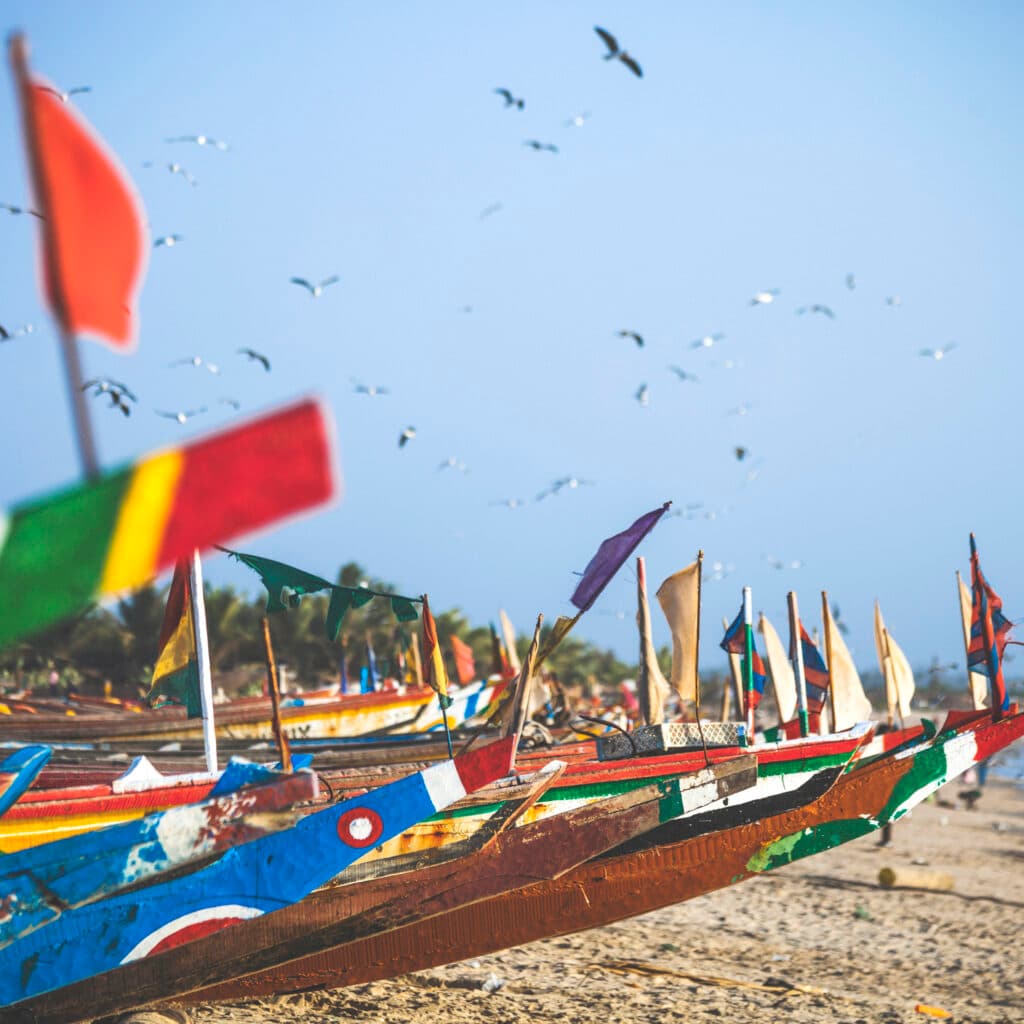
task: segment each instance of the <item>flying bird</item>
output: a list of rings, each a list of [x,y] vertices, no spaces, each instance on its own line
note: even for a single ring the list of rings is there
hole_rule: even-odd
[[[79,389],[83,391],[90,390],[94,398],[104,394],[111,399],[108,408],[118,408],[126,417],[131,415],[131,408],[128,402],[137,402],[137,398],[126,385],[108,378],[96,378],[85,382]]]
[[[589,485],[593,485],[594,481],[573,477],[567,477],[556,480],[547,488],[536,496],[535,500],[539,501],[550,495],[558,495],[563,488],[576,489],[582,486]]]
[[[10,330],[0,325],[0,341],[7,341],[34,332],[34,325],[29,323],[17,328]]]
[[[171,368],[184,365],[189,365],[195,368],[205,367],[210,373],[216,375],[220,373],[220,369],[218,365],[207,361],[202,357],[197,355],[176,360],[167,365]]]
[[[602,28],[595,26],[595,31],[605,44],[609,52],[603,56],[605,60],[618,59],[634,73],[637,77],[642,78],[643,74],[641,67],[629,53],[621,49],[616,38],[610,33]]]
[[[165,138],[164,142],[171,143],[180,143],[184,142],[196,144],[200,146],[211,146],[216,149],[222,151],[227,151],[230,147],[226,142],[220,141],[205,135],[188,135],[184,136]]]
[[[176,162],[171,162],[166,165],[168,171],[172,174],[177,174],[182,176],[190,185],[194,187],[198,185],[197,180],[192,176],[188,170]]]
[[[849,633],[849,629],[845,622],[841,617],[839,606],[837,604],[833,603],[831,607],[831,614],[840,633],[847,636]]]
[[[491,501],[490,500],[489,505],[494,506],[499,506],[514,510],[523,507],[528,503],[523,499],[517,498],[508,498],[506,499]]]
[[[269,372],[271,369],[271,364],[268,357],[249,347],[244,347],[236,350],[236,354],[243,354],[247,356],[250,361],[256,361],[262,364],[265,371]]]
[[[163,247],[167,247],[169,248],[174,246],[183,239],[183,236],[176,234],[169,234],[171,235],[162,236],[155,239],[153,244],[154,248]]]
[[[44,219],[42,214],[32,209],[5,203],[0,203],[0,209],[6,210],[10,215],[17,215],[26,214],[37,217],[39,219]]]
[[[734,454],[737,461],[742,461],[749,455],[749,451],[746,447],[740,446],[736,446],[734,449]]]
[[[375,397],[389,394],[390,390],[386,387],[375,385],[364,385],[353,380],[354,387],[353,392],[360,394],[364,394],[370,397]]]
[[[856,279],[854,273],[848,273],[845,278],[846,287],[850,290],[855,290],[856,286]]]
[[[786,561],[770,556],[765,556],[772,568],[779,571],[788,569],[793,570],[800,569],[803,564],[800,559]]]
[[[637,391],[634,397],[642,407],[647,407],[649,404],[649,390],[647,385],[643,382]]]
[[[676,365],[671,365],[667,368],[674,373],[680,381],[691,381],[695,383],[699,382],[699,378]]]
[[[897,307],[902,305],[902,298],[898,295],[890,295],[892,296],[887,296],[885,301],[887,306]]]
[[[816,303],[808,306],[803,306],[796,309],[796,315],[803,315],[808,313],[815,314],[822,314],[831,319],[835,319],[835,313],[829,306]]]
[[[617,332],[617,336],[624,338],[631,338],[635,342],[637,346],[642,348],[644,345],[644,338],[638,332],[623,329]]]
[[[712,347],[718,342],[725,338],[724,333],[714,333],[716,334],[706,335],[690,343],[690,349],[708,348]]]
[[[751,299],[749,304],[752,306],[764,305],[771,304],[780,293],[780,289],[775,289],[763,290],[755,294]]]
[[[436,472],[440,472],[449,468],[457,470],[464,473],[469,472],[466,463],[461,461],[455,456],[450,456],[440,463],[437,468]]]
[[[56,96],[62,103],[67,103],[71,96],[79,94],[88,93],[92,91],[91,86],[82,86],[74,87],[64,92],[49,86],[39,86],[42,90]]]
[[[573,127],[580,128],[589,120],[591,116],[590,112],[586,112],[575,115],[564,123],[566,127]]]
[[[230,406],[236,411],[240,410],[241,404],[238,400],[228,397],[222,397],[218,399],[218,403]]]
[[[523,144],[537,151],[547,151],[556,154],[559,152],[558,147],[550,143],[544,143],[534,139],[529,140],[525,140]]]
[[[399,438],[398,444],[400,448],[404,447],[407,443],[416,437],[416,428],[412,426],[409,426],[402,431]]]
[[[924,348],[919,351],[919,356],[930,358],[937,361],[941,361],[948,353],[957,347],[955,343],[950,343],[938,349]]]
[[[180,424],[184,424],[190,419],[196,416],[208,412],[206,405],[197,409],[173,412],[157,410],[156,414],[162,417],[172,419]]]
[[[500,202],[496,202],[491,204],[482,210],[479,215],[479,219],[483,220],[502,210],[504,205]]]
[[[514,106],[520,110],[524,109],[525,103],[524,99],[514,97],[512,93],[507,89],[503,88],[497,88],[492,91],[505,99],[505,108]]]
[[[313,298],[317,298],[321,296],[325,288],[336,283],[340,280],[339,276],[334,275],[320,281],[319,283],[314,284],[303,278],[297,277],[290,278],[290,283],[300,286],[308,290]]]

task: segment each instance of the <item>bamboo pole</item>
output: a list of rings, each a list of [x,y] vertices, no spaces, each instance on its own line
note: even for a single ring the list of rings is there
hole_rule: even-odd
[[[194,549],[189,568],[189,582],[194,636],[197,658],[202,716],[204,749],[208,772],[214,773],[219,771],[212,690],[212,677],[209,650],[201,560],[198,551]]]
[[[802,647],[800,633],[800,624],[796,594],[792,591],[787,594],[791,642],[791,649],[790,653],[796,678],[797,687],[798,709],[801,737],[807,737],[809,732],[808,721],[807,700]]]
[[[273,734],[278,747],[279,755],[282,769],[287,772],[292,772],[292,765],[290,751],[282,726],[280,711],[280,695],[277,668],[273,650],[268,616],[263,616],[261,621],[265,650],[265,655],[268,674],[272,711]]]
[[[826,667],[829,679],[828,702],[828,711],[831,722],[831,731],[834,732],[836,727],[835,700],[832,676],[832,641],[831,620],[827,593],[824,589],[821,593],[822,601],[823,631],[826,656]]]
[[[31,92],[33,86],[28,69],[28,44],[23,34],[15,33],[9,39],[9,60],[20,101],[23,129],[35,199],[41,218],[41,227],[44,237],[43,253],[49,298],[59,330],[67,386],[78,450],[86,478],[92,480],[99,476],[99,466],[90,418],[83,389],[83,374],[76,340],[68,325],[67,303],[56,244],[57,225],[52,213],[52,206],[37,135]]]

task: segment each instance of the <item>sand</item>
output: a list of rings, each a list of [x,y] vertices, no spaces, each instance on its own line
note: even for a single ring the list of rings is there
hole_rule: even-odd
[[[192,1017],[203,1024],[308,1024],[351,1019],[367,1024],[409,1022],[416,1024],[526,1024],[587,1021],[706,1024],[728,1022],[844,1022],[864,1024],[929,1021],[914,1008],[920,1002],[950,1011],[956,1021],[977,1024],[1021,1024],[1024,1013],[1024,789],[991,777],[977,808],[969,812],[955,797],[964,787],[952,784],[895,827],[893,848],[880,850],[876,834],[717,893],[606,927],[396,979],[337,991],[196,1008]],[[886,890],[877,886],[879,868],[913,866],[954,876],[953,892]],[[487,979],[501,986],[486,992]]]

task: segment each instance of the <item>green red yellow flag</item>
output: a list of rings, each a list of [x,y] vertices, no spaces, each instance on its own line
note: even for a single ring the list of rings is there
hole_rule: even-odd
[[[90,481],[15,507],[5,516],[0,512],[0,646],[80,611],[99,598],[135,588],[174,565],[177,560],[327,503],[336,494],[329,417],[317,401],[305,400],[233,428],[146,457]]]
[[[442,710],[452,705],[452,698],[448,695],[449,683],[446,668],[437,635],[435,622],[431,612],[427,595],[423,595],[422,623],[423,637],[423,672],[425,681],[438,695]]]
[[[146,701],[156,709],[170,703],[185,706],[189,718],[202,717],[201,696],[190,583],[187,562],[179,561],[176,565],[169,593],[159,640],[157,661],[153,671],[152,685]]]

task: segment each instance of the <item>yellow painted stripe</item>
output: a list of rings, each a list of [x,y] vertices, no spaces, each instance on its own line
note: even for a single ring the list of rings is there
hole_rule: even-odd
[[[155,564],[172,506],[185,459],[181,450],[171,450],[146,460],[137,466],[124,498],[108,552],[99,592],[114,593],[135,587],[151,579],[155,571]]]

